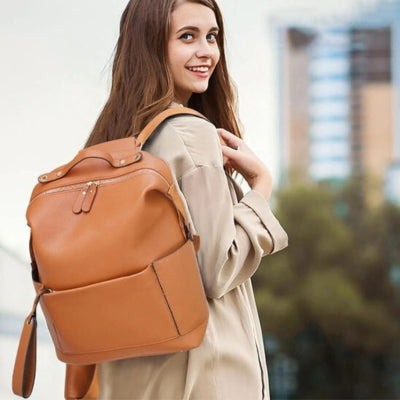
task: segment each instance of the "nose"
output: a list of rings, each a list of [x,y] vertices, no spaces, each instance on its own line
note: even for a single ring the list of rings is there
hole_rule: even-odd
[[[215,51],[214,49],[215,45],[210,43],[206,40],[201,40],[203,41],[199,42],[199,45],[196,52],[196,56],[199,58],[211,58],[213,55]]]

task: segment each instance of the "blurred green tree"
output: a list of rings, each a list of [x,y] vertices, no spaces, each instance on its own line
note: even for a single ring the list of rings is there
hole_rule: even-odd
[[[358,182],[352,181],[338,190],[327,184],[295,184],[278,192],[276,214],[289,235],[289,248],[284,251],[264,260],[253,280],[264,335],[277,338],[282,352],[296,359],[298,363],[298,389],[295,398],[391,398],[395,395],[400,395],[390,384],[388,374],[400,372],[393,370],[393,361],[399,354],[398,336],[400,332],[400,289],[391,278],[391,269],[400,268],[400,209],[386,204],[372,207],[360,196]]]

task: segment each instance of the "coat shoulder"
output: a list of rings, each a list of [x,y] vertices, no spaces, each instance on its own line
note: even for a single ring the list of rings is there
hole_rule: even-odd
[[[178,146],[179,141],[182,149],[191,159],[194,166],[222,166],[222,155],[220,142],[216,127],[211,123],[205,119],[189,115],[185,115],[172,118],[166,121],[160,128],[160,136],[164,136],[164,140],[170,140]]]

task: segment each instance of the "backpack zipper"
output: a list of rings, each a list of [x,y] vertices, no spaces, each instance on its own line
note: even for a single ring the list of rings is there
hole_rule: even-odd
[[[80,193],[77,198],[73,207],[72,211],[76,214],[78,214],[82,212],[86,213],[90,211],[96,195],[97,193],[97,188],[100,182],[94,181],[95,182],[89,181]]]
[[[40,193],[31,199],[28,207],[36,200],[46,195],[70,191],[81,190],[71,210],[76,214],[80,214],[82,212],[89,212],[93,204],[99,186],[120,182],[130,178],[134,176],[147,173],[154,174],[164,182],[168,189],[172,186],[165,177],[154,169],[145,168],[131,172],[119,177],[95,180],[83,183],[68,185],[46,190]],[[186,224],[185,218],[181,215],[178,208],[174,202],[174,205],[182,225],[182,232],[184,236],[194,242],[194,238],[191,234],[189,229]]]
[[[156,171],[152,169],[145,168],[145,169],[138,170],[118,177],[95,180],[83,183],[64,186],[50,189],[40,193],[31,200],[30,205],[37,199],[46,195],[64,192],[68,191],[81,190],[73,206],[73,212],[77,214],[81,212],[89,212],[96,196],[98,187],[101,185],[105,185],[120,182],[139,174],[148,173],[154,174],[158,177],[169,187],[170,185],[166,178]]]

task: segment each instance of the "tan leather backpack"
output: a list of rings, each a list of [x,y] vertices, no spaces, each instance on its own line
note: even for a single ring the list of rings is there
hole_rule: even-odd
[[[143,145],[154,130],[167,118],[181,114],[201,115],[193,110],[182,108],[172,108],[158,115],[138,136],[110,141],[82,149],[71,162],[39,177],[39,182],[34,188],[27,211],[27,218],[31,231],[32,278],[37,295],[32,311],[25,321],[17,354],[13,377],[13,392],[26,398],[31,394],[35,375],[36,351],[36,305],[40,303],[59,359],[68,364],[65,398],[83,398],[87,392],[93,377],[95,364],[116,359],[163,354],[191,349],[200,345],[207,325],[208,309],[195,254],[198,248],[198,238],[192,237],[184,204],[174,184],[170,168],[165,161],[142,150]]]

